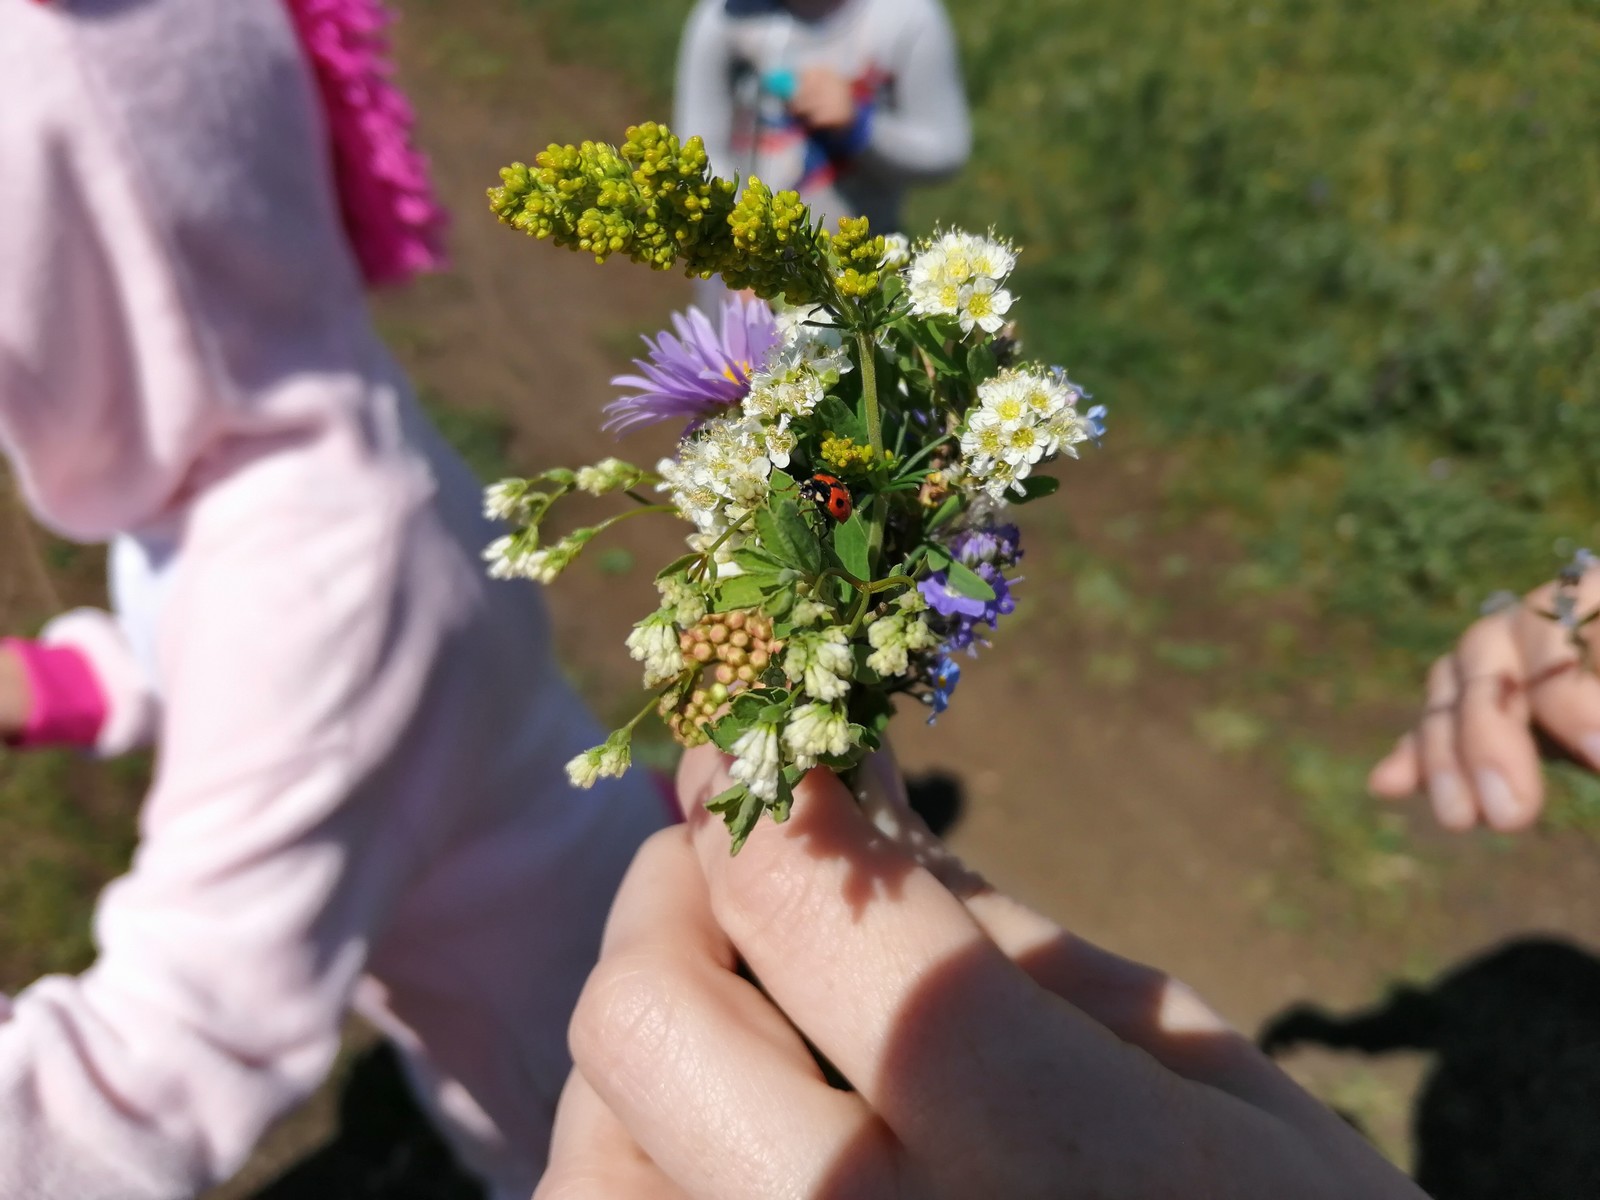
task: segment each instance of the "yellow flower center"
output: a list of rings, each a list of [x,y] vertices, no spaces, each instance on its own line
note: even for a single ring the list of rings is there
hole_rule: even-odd
[[[725,366],[723,374],[732,383],[742,386],[747,384],[752,371],[752,364],[747,360],[737,360],[731,365]]]

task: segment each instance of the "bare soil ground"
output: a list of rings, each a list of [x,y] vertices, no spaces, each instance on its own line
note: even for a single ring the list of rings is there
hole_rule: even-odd
[[[1247,1032],[1306,1000],[1342,1012],[1374,1002],[1395,980],[1427,981],[1492,945],[1537,931],[1584,941],[1600,930],[1596,843],[1583,833],[1538,831],[1516,840],[1440,837],[1419,812],[1376,813],[1337,772],[1405,718],[1404,703],[1331,694],[1304,667],[1326,651],[1324,631],[1292,602],[1236,600],[1237,555],[1201,514],[1173,508],[1169,459],[1114,439],[1103,452],[1063,469],[1063,500],[1027,510],[1028,561],[1022,609],[997,646],[969,664],[954,709],[932,729],[908,712],[896,736],[911,772],[943,771],[960,782],[966,803],[951,840],[977,869],[1083,935],[1182,975]],[[598,428],[598,412],[642,332],[658,330],[690,296],[686,282],[618,262],[602,267],[499,228],[482,199],[499,166],[558,140],[612,135],[649,114],[625,82],[591,67],[551,61],[531,21],[508,0],[468,4],[402,0],[401,61],[446,198],[455,214],[454,269],[379,304],[383,328],[431,402],[510,429],[509,459],[518,467],[591,461],[617,448]],[[654,604],[650,564],[672,553],[673,529],[633,522],[610,555],[592,553],[548,594],[570,671],[603,713],[630,711],[638,679],[620,644],[630,623]],[[1424,1061],[1413,1053],[1372,1061],[1301,1052],[1286,1065],[1363,1125],[1398,1160],[1410,1161],[1409,1115]],[[63,587],[77,599],[93,591],[88,565],[53,574],[40,568],[24,526],[0,520],[0,613],[13,628],[49,610]],[[247,1195],[328,1135],[334,1102],[330,1091],[276,1134],[244,1178],[212,1199]],[[632,441],[626,452],[647,461],[667,447],[661,438]],[[1286,751],[1300,741],[1333,748],[1325,760]]]

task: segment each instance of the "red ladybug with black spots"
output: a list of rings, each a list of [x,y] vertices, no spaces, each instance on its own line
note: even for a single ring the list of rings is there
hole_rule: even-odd
[[[813,502],[837,522],[843,522],[849,518],[853,510],[853,501],[850,491],[838,477],[825,472],[818,472],[799,486],[800,495]]]

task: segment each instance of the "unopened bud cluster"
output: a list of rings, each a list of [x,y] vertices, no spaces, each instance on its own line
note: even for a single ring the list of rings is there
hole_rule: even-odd
[[[686,660],[709,671],[711,681],[693,690],[680,704],[675,694],[664,698],[661,712],[677,741],[689,747],[706,741],[705,727],[732,696],[755,683],[783,649],[783,643],[774,637],[772,619],[756,610],[740,610],[709,615],[681,634],[679,645]]]

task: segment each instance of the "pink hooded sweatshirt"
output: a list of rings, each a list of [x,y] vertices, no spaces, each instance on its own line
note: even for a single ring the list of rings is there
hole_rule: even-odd
[[[80,649],[105,693],[102,751],[155,739],[160,750],[131,871],[106,889],[96,914],[97,962],[80,978],[46,977],[0,1006],[0,1196],[8,1200],[152,1200],[190,1196],[237,1171],[268,1124],[313,1092],[331,1067],[346,1011],[356,1006],[394,1036],[464,1160],[502,1196],[525,1200],[540,1174],[555,1101],[566,1072],[565,1021],[595,952],[608,900],[635,847],[664,817],[644,781],[569,792],[561,767],[601,735],[559,675],[536,591],[487,581],[478,554],[495,533],[481,518],[477,485],[419,417],[403,377],[373,332],[328,175],[326,139],[308,70],[280,0],[0,0],[0,438],[34,513],[66,537],[113,540],[117,616],[85,610],[54,621],[44,640]]]

